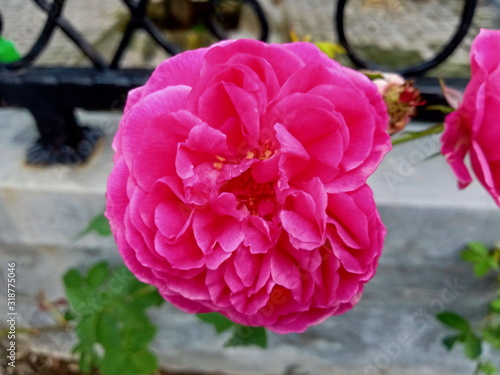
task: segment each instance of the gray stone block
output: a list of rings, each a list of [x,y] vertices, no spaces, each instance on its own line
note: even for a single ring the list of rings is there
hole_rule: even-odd
[[[490,244],[499,239],[500,211],[478,183],[462,191],[457,190],[454,175],[441,157],[420,161],[440,150],[438,138],[396,147],[386,158],[379,169],[370,179],[380,211],[388,231],[385,248],[377,274],[367,286],[361,302],[351,311],[339,317],[334,317],[300,335],[270,335],[270,348],[266,350],[255,348],[222,348],[225,336],[216,336],[211,327],[167,304],[151,314],[160,327],[154,347],[164,365],[176,369],[190,369],[240,374],[334,375],[417,374],[470,374],[472,364],[464,359],[459,348],[449,355],[439,341],[449,333],[434,319],[434,314],[445,309],[458,310],[475,322],[484,314],[487,300],[495,294],[495,281],[490,279],[477,280],[473,277],[470,267],[459,259],[459,251],[469,240],[483,241]],[[98,124],[108,133],[100,150],[85,167],[36,169],[27,167],[21,163],[24,151],[35,135],[29,115],[16,110],[1,110],[0,144],[4,159],[0,166],[0,265],[13,261],[17,262],[19,286],[19,308],[27,325],[47,324],[47,317],[36,310],[36,294],[43,289],[50,299],[64,296],[60,278],[71,266],[84,268],[104,258],[115,264],[121,263],[113,241],[92,235],[74,243],[73,236],[96,214],[103,209],[106,179],[111,167],[110,141],[119,117],[115,114],[80,114],[84,122]],[[31,343],[42,350],[67,354],[75,338],[65,333],[39,336]],[[5,291],[0,290],[0,309],[4,310]]]

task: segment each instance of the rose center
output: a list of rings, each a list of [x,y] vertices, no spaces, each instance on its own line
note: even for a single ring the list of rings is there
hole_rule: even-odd
[[[250,169],[242,174],[226,182],[220,189],[221,192],[229,192],[235,195],[237,199],[239,209],[246,207],[250,213],[250,214],[260,216],[269,221],[277,211],[278,207],[278,203],[276,199],[274,188],[274,182],[262,183],[257,183],[253,177],[252,177]]]

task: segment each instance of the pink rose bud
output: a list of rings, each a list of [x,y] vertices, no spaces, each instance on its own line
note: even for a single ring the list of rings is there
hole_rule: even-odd
[[[388,109],[389,117],[389,134],[394,134],[402,130],[416,113],[416,107],[426,104],[421,99],[419,90],[416,88],[411,80],[406,80],[402,77],[393,73],[380,73],[384,78],[378,78],[373,81],[376,85],[383,97]]]
[[[218,43],[208,48],[185,52],[161,63],[146,84],[130,92],[123,117],[114,141],[115,165],[108,182],[106,214],[124,262],[140,280],[157,286],[164,298],[185,312],[194,313],[218,312],[239,324],[266,327],[277,333],[301,332],[331,316],[345,313],[358,302],[365,284],[373,277],[382,250],[385,231],[366,180],[391,148],[386,107],[375,85],[361,73],[342,67],[310,43],[270,44],[249,40]]]

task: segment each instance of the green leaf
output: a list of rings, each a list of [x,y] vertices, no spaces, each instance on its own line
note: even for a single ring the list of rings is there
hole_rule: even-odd
[[[460,337],[459,335],[451,335],[453,336],[448,336],[443,339],[443,344],[447,349],[448,350],[452,350],[453,346],[454,348],[455,343],[459,341]]]
[[[133,353],[131,359],[133,365],[139,374],[149,374],[157,370],[159,366],[157,358],[153,353],[147,350],[142,350]]]
[[[479,358],[479,355],[480,357],[482,351],[481,342],[474,334],[470,332],[466,336],[464,342],[464,353],[466,357],[473,360]]]
[[[142,283],[123,266],[111,272],[107,263],[102,262],[94,265],[84,277],[77,270],[72,270],[65,275],[65,281],[66,291],[72,311],[77,313],[75,317],[78,342],[74,349],[74,353],[78,354],[82,370],[89,371],[96,368],[104,375],[137,375],[149,373],[158,367],[156,357],[146,349],[156,335],[156,326],[152,324],[146,312],[148,307],[160,304],[163,300],[155,287]],[[101,357],[96,353],[102,353]]]
[[[498,374],[498,372],[497,368],[493,365],[491,361],[487,361],[478,364],[478,372],[487,375],[494,375]]]
[[[85,346],[80,349],[75,348],[74,351],[75,353],[80,352],[79,367],[81,371],[81,372],[86,373],[86,374],[91,372],[96,365],[97,364],[93,361],[96,356],[91,347],[87,346]]]
[[[110,275],[109,265],[105,262],[101,262],[93,266],[88,273],[87,278],[88,283],[90,286],[95,288],[102,285]]]
[[[86,228],[75,236],[75,239],[78,239],[92,232],[96,232],[98,234],[102,236],[109,236],[112,234],[109,223],[108,219],[104,215],[104,213],[102,213],[93,218]]]
[[[81,318],[80,322],[76,325],[75,331],[78,337],[81,344],[94,344],[96,341],[99,317],[96,313],[95,315],[89,315]]]
[[[461,252],[461,258],[466,261],[471,262],[473,265],[474,272],[477,277],[483,276],[491,270],[494,269],[494,270],[498,269],[498,265],[494,257],[490,253],[489,249],[484,245],[480,243],[476,242],[472,242],[468,244],[466,249]]]
[[[63,277],[63,283],[66,288],[71,288],[80,287],[84,285],[85,284],[85,280],[78,270],[74,269],[70,269]]]
[[[4,38],[0,36],[0,63],[9,63],[17,61],[21,59],[21,56],[16,47],[14,43],[10,40]]]
[[[481,277],[487,274],[491,269],[491,264],[486,258],[486,260],[475,263],[473,267],[474,273],[476,277]]]
[[[455,109],[451,107],[443,105],[431,105],[424,108],[427,110],[434,110],[439,111],[443,113],[447,114],[451,113],[455,111]]]
[[[66,288],[66,293],[67,299],[73,311],[80,315],[92,315],[96,311],[90,306],[89,302],[89,290],[84,287],[76,287],[74,288]]]
[[[130,359],[129,354],[124,352],[118,351],[114,351],[110,352],[106,352],[104,357],[99,363],[99,370],[105,375],[114,375],[118,374],[123,375],[131,375],[136,373],[130,365],[131,363]]]
[[[64,314],[64,318],[66,321],[70,321],[74,320],[76,316],[74,314],[71,310],[67,310]]]
[[[253,345],[265,348],[267,347],[267,333],[265,327],[252,327],[240,325],[235,325],[234,331],[232,335],[225,344],[226,347],[237,346],[246,346]]]
[[[130,351],[134,351],[141,350],[147,347],[153,339],[157,331],[156,325],[146,324],[136,328],[130,328],[126,327],[123,329],[124,347],[125,348]]]
[[[493,326],[489,326],[485,327],[482,332],[483,337],[484,341],[488,342],[491,346],[497,349],[500,349],[500,325]]]
[[[196,316],[202,321],[211,324],[215,327],[217,333],[220,333],[225,331],[235,325],[232,321],[222,315],[218,313],[212,312],[214,313],[210,313],[196,314]]]
[[[125,327],[130,328],[140,328],[148,325],[148,318],[144,310],[130,302],[126,303],[120,303],[116,304],[113,311],[116,319],[123,323]]]
[[[461,332],[466,332],[470,330],[470,326],[467,320],[455,313],[447,311],[445,311],[436,315],[437,319],[447,326]]]
[[[384,79],[384,77],[381,73],[365,71],[363,71],[361,72],[371,80],[380,79]]]
[[[318,41],[320,42],[316,42],[312,43],[315,44],[322,52],[326,54],[329,58],[334,59],[336,54],[345,54],[346,52],[345,48],[339,44],[331,43],[333,42],[323,41]]]
[[[100,316],[96,334],[96,342],[100,343],[104,348],[107,351],[115,349],[119,349],[121,346],[121,333],[118,324],[117,320],[110,314],[104,311]]]
[[[500,298],[493,300],[490,304],[490,309],[495,312],[500,313]]]
[[[477,242],[470,242],[469,244],[468,242],[467,249],[479,255],[486,256],[489,254],[489,250],[487,246],[481,243]]]
[[[165,301],[158,291],[158,289],[151,285],[143,285],[143,287],[135,292],[133,298],[134,296],[134,304],[142,308],[146,308],[152,306],[160,306]]]

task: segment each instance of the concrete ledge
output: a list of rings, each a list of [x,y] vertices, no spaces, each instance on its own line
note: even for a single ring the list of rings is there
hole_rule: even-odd
[[[475,280],[469,267],[458,258],[458,251],[468,242],[474,240],[492,243],[499,239],[500,211],[478,183],[462,191],[457,190],[454,176],[442,158],[419,161],[439,150],[438,140],[401,145],[390,154],[370,181],[384,221],[388,229],[385,251],[376,276],[368,285],[360,304],[348,314],[333,318],[301,335],[270,335],[270,349],[264,351],[256,348],[222,348],[224,337],[216,336],[209,327],[167,305],[152,314],[161,325],[155,347],[165,365],[173,368],[224,372],[228,374],[346,375],[403,374],[414,375],[449,374],[459,375],[472,373],[472,366],[456,349],[451,355],[446,352],[439,340],[449,333],[434,320],[434,314],[445,309],[457,310],[476,320],[484,313],[486,301],[495,294],[494,280]],[[84,122],[100,126],[108,133],[100,150],[87,165],[73,168],[66,167],[32,168],[23,164],[24,152],[36,135],[31,118],[22,111],[2,109],[0,133],[2,160],[0,167],[0,265],[13,260],[18,263],[19,307],[24,323],[32,325],[47,324],[46,318],[36,310],[35,296],[41,288],[52,298],[62,297],[61,275],[70,267],[84,267],[104,258],[118,265],[120,260],[112,240],[92,235],[74,243],[73,238],[103,207],[106,180],[111,167],[110,141],[119,119],[119,114],[97,113],[81,113]],[[72,344],[72,336],[45,335],[35,340],[39,349],[67,353]],[[4,309],[5,291],[0,290],[0,309]]]

